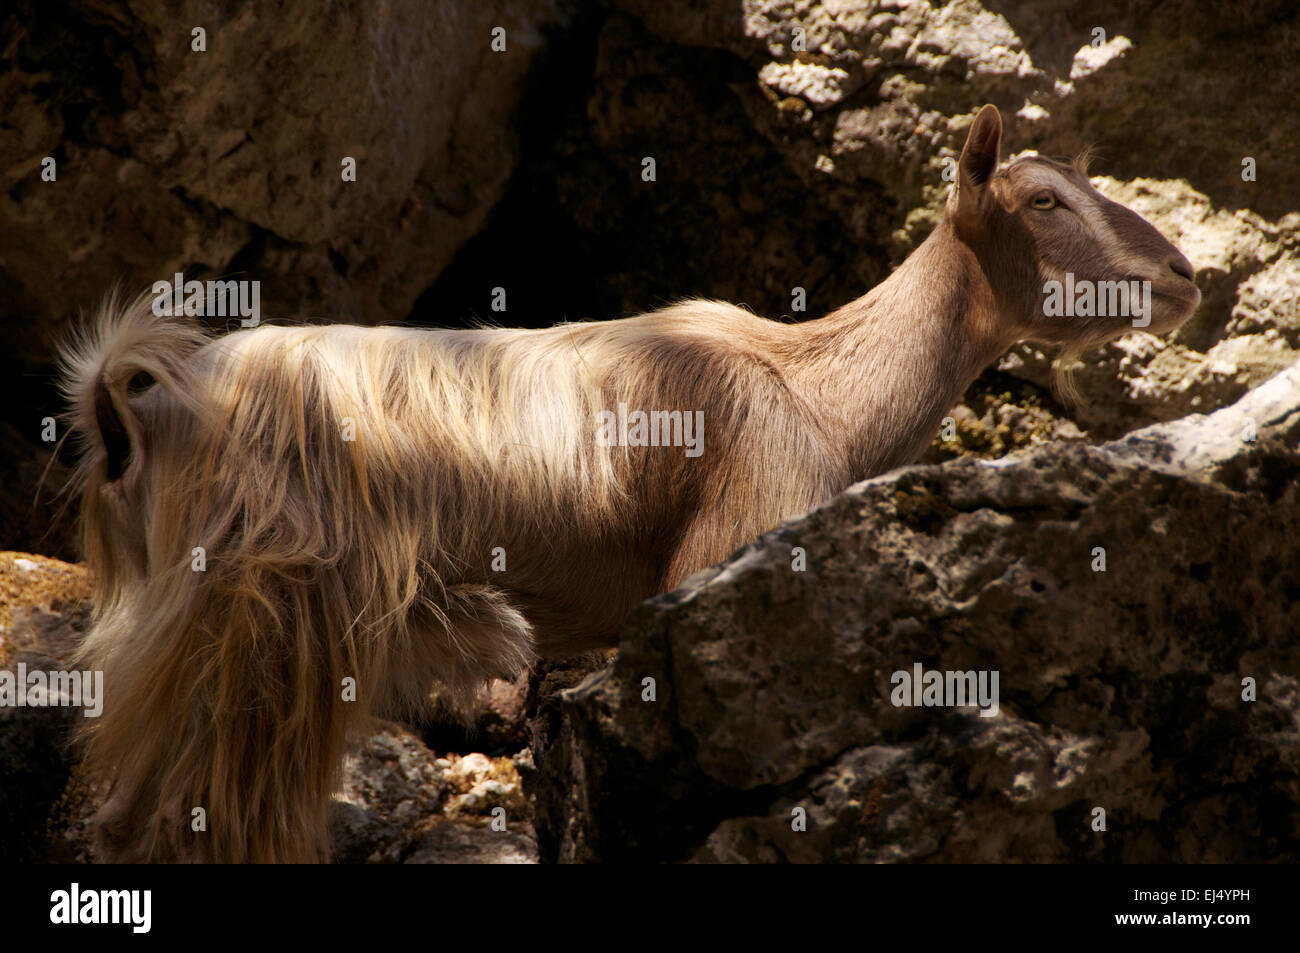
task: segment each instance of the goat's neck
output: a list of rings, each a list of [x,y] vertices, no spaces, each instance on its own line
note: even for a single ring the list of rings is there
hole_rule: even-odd
[[[858,480],[916,460],[937,431],[943,418],[978,374],[1015,340],[999,329],[992,290],[975,256],[957,238],[946,220],[891,276],[867,294],[819,320],[793,327],[797,336],[790,380],[843,443],[849,479]]]

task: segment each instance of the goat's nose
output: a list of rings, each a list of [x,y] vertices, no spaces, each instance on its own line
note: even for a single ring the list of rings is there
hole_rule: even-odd
[[[1169,268],[1176,274],[1190,281],[1194,281],[1194,270],[1189,261],[1184,257],[1180,255],[1169,260]]]

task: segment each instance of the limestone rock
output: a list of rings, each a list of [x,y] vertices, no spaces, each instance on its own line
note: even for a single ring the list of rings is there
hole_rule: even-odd
[[[59,704],[42,707],[15,707],[0,704],[0,861],[42,861],[61,854],[63,831],[78,824],[76,808],[65,794],[72,785],[75,761],[70,745],[71,733],[85,715],[59,692]],[[89,612],[89,584],[83,567],[24,553],[0,552],[0,669],[10,673],[59,671],[85,630]]]
[[[4,255],[20,301],[47,319],[58,302],[94,302],[114,280],[153,281],[199,261],[215,272],[250,267],[268,279],[271,310],[331,306],[372,321],[402,316],[499,199],[519,154],[511,119],[547,30],[569,16],[563,0],[472,5],[448,1],[379,7],[347,0],[316,16],[296,5],[218,9],[202,4],[130,0],[118,14],[103,14],[91,3],[56,13],[33,2],[10,10],[6,32],[19,52],[18,70],[6,72],[0,94],[10,120],[0,140],[4,153],[25,160],[7,163],[0,210]],[[59,160],[57,181],[40,181],[40,160],[50,154]],[[343,182],[340,163],[349,155],[357,160],[356,182]],[[493,28],[505,30],[505,51],[492,50]],[[61,91],[53,105],[46,99],[52,77]],[[55,285],[61,294],[47,297],[40,289]],[[205,30],[201,52],[193,34]]]
[[[1300,364],[1218,413],[1150,427],[1103,446],[1057,443],[992,461],[969,459],[908,468],[863,483],[633,612],[616,662],[564,695],[562,730],[544,759],[537,831],[543,860],[1203,862],[1293,861],[1300,857],[1300,645]],[[999,673],[1000,706],[991,718],[970,707],[900,707],[893,704],[894,675],[920,664],[927,670]],[[793,571],[793,548],[807,551],[807,571]],[[1097,807],[1105,812],[1106,830],[1093,830]]]

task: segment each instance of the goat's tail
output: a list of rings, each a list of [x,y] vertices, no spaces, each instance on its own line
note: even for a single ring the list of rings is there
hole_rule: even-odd
[[[101,470],[106,483],[120,479],[141,445],[140,423],[131,407],[132,392],[157,381],[176,399],[186,402],[192,390],[187,386],[187,367],[193,352],[208,341],[207,335],[193,322],[154,312],[155,296],[150,292],[126,303],[116,290],[108,296],[94,318],[76,333],[62,351],[60,373],[63,395],[70,406],[72,428],[80,437],[88,470]]]

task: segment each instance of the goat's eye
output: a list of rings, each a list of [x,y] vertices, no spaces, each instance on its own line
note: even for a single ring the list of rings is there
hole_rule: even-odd
[[[1057,205],[1056,197],[1052,193],[1048,192],[1037,195],[1030,201],[1033,208],[1041,210],[1051,209]]]

